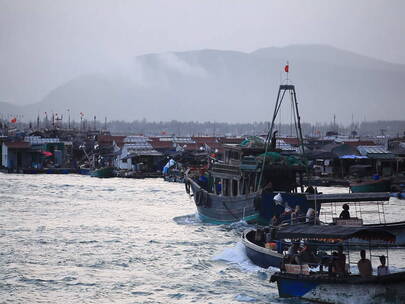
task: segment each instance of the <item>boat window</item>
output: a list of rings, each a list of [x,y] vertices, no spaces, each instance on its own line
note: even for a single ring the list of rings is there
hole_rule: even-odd
[[[232,194],[233,196],[237,196],[238,194],[238,181],[236,180],[232,180]]]
[[[221,193],[222,187],[221,189],[222,184],[221,183],[221,179],[219,178],[215,178],[214,187],[215,187],[214,190],[217,195],[220,195]]]
[[[230,184],[229,179],[223,179],[223,195],[225,196],[229,196],[230,194]]]

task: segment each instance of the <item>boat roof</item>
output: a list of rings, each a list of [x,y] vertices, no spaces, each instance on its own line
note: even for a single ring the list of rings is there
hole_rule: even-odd
[[[281,228],[277,233],[277,237],[281,239],[289,239],[318,240],[331,242],[345,240],[353,238],[357,238],[368,241],[375,240],[380,240],[388,242],[395,242],[395,235],[388,231],[380,228],[360,227],[329,225],[322,225],[300,224],[298,225],[292,225]]]

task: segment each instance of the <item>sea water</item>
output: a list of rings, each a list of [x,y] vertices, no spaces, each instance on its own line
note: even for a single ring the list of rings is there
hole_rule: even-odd
[[[132,179],[118,178],[102,179],[78,175],[20,175],[0,173],[0,303],[257,303],[307,303],[303,301],[278,299],[276,284],[269,282],[269,277],[276,269],[264,269],[254,265],[247,258],[240,240],[241,232],[249,226],[243,222],[227,225],[209,225],[199,221],[193,201],[185,192],[183,184],[165,182],[160,179]],[[405,211],[405,201],[391,198],[392,216],[399,221]],[[399,268],[405,264],[405,253],[400,249],[394,252],[395,257],[389,261]]]

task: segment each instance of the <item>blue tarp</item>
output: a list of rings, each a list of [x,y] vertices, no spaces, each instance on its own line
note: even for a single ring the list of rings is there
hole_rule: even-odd
[[[341,159],[365,159],[369,158],[367,156],[351,155],[345,155],[338,157]]]

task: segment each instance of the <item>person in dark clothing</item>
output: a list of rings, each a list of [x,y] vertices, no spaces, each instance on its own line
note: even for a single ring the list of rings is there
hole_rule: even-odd
[[[372,266],[370,260],[366,258],[366,254],[365,250],[361,250],[360,253],[361,258],[358,263],[358,267],[360,276],[364,278],[364,277],[368,277],[372,276]]]
[[[342,206],[343,210],[339,216],[340,219],[350,219],[349,205],[347,204],[345,204]]]
[[[346,256],[343,252],[343,246],[338,246],[338,250],[335,256],[334,262],[333,269],[335,273],[344,274],[346,271]]]

